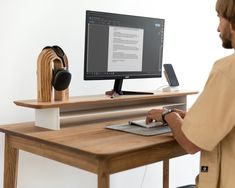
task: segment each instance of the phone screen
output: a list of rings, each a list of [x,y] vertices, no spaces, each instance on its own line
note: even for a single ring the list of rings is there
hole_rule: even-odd
[[[170,86],[179,86],[179,83],[174,70],[172,64],[164,64],[163,66],[165,70],[165,73],[164,71],[167,80]]]

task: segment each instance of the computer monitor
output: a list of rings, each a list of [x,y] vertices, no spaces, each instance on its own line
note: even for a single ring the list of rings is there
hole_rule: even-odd
[[[148,94],[144,92],[126,92],[121,90],[123,79],[142,78],[154,78],[162,76],[162,62],[163,50],[164,28],[164,19],[127,15],[93,11],[86,11],[85,45],[84,70],[84,80],[98,80],[115,79],[115,82],[113,92],[120,94]]]

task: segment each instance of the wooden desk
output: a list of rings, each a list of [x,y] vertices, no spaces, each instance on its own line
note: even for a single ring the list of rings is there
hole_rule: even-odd
[[[111,174],[148,164],[163,161],[163,187],[166,188],[169,186],[168,180],[169,176],[169,159],[186,154],[170,134],[155,136],[151,136],[147,137],[106,129],[105,126],[128,121],[131,117],[119,118],[101,118],[102,120],[97,121],[97,118],[92,119],[90,114],[78,122],[75,118],[61,120],[61,130],[56,131],[34,126],[34,122],[30,122],[1,126],[0,131],[5,133],[5,152],[4,175],[4,188],[17,188],[17,174],[19,150],[23,150],[29,152],[79,168],[98,174],[98,188],[109,188],[109,177]],[[178,97],[185,97],[188,93],[184,93]],[[172,96],[175,100],[176,98]]]

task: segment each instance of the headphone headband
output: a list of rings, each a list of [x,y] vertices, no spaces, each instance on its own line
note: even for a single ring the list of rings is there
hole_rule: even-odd
[[[65,55],[64,51],[59,46],[53,45],[55,46],[47,46],[42,49],[52,49],[57,56],[58,57],[60,58],[64,67],[65,68],[60,68],[54,71],[53,69],[53,71],[52,84],[55,89],[55,90],[60,91],[67,89],[70,83],[71,79],[71,74],[67,69],[64,61]]]
[[[43,50],[46,49],[52,49],[56,54],[62,61],[64,67],[66,67],[64,60],[65,53],[64,52],[61,47],[60,47],[56,45],[52,46],[47,46],[43,48]]]

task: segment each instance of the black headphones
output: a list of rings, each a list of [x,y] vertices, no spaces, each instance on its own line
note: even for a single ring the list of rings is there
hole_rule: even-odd
[[[63,50],[59,46],[53,45],[55,46],[47,46],[42,49],[52,49],[61,60],[63,65],[63,68],[60,68],[55,71],[53,70],[52,86],[53,86],[55,90],[60,91],[67,89],[70,83],[72,75],[71,74],[67,69],[66,67],[64,58],[65,54]]]

